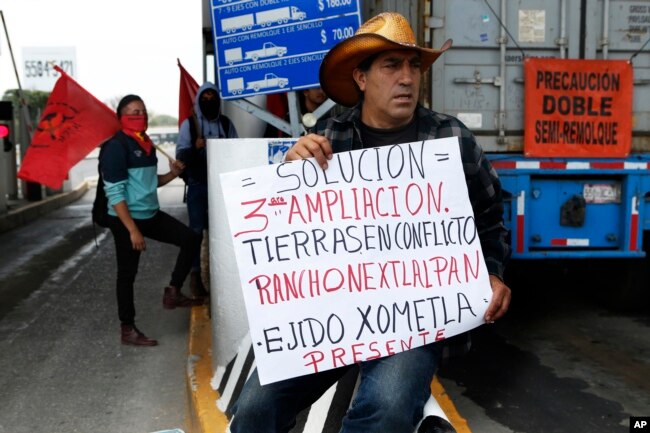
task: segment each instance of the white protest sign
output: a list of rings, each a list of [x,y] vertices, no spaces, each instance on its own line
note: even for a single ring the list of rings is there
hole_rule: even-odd
[[[452,336],[480,325],[491,296],[491,290],[466,186],[457,137],[334,154],[325,172],[312,159],[223,173],[220,177],[260,380],[264,384],[390,355]]]

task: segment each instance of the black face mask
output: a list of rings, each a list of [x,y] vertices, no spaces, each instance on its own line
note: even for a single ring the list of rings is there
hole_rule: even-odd
[[[199,107],[203,115],[209,120],[213,120],[217,118],[219,114],[219,100],[199,100]]]

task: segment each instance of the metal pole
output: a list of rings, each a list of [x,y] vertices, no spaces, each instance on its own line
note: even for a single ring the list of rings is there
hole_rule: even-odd
[[[336,103],[330,99],[328,99],[320,105],[312,114],[318,119],[319,119],[332,108],[336,105]]]
[[[296,92],[292,91],[287,93],[288,99],[288,103],[290,123],[291,135],[293,137],[299,137],[303,131],[301,123],[301,119],[299,119],[299,114],[300,116],[298,105],[299,104]]]
[[[567,49],[566,45],[567,41],[566,34],[566,0],[562,0],[560,7],[560,59],[567,59]]]
[[[289,135],[292,134],[290,123],[283,119],[265,110],[252,102],[245,99],[234,99],[232,100],[228,100],[229,103],[247,112],[265,122],[268,123]]]
[[[603,60],[608,60],[608,49],[609,41],[608,37],[609,29],[609,20],[610,4],[609,0],[605,0],[603,10],[604,8],[603,15],[603,33],[601,42],[602,46],[602,52]]]
[[[506,62],[505,57],[506,57],[508,37],[505,26],[502,26],[499,44],[500,42],[500,67],[499,100],[499,110],[497,122],[499,134],[497,140],[498,144],[506,145],[505,128],[506,130],[505,121],[506,121],[505,114],[506,97],[505,95],[506,91],[505,87],[506,79]],[[501,0],[501,18],[502,22],[506,23],[506,0]]]

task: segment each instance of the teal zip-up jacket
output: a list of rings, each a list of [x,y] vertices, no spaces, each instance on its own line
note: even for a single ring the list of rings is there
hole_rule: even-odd
[[[156,150],[154,146],[148,156],[135,140],[120,131],[101,146],[104,147],[99,164],[104,183],[104,188],[109,204],[108,211],[109,215],[117,216],[112,206],[124,200],[133,219],[148,219],[153,217],[160,209],[157,193],[158,186]]]

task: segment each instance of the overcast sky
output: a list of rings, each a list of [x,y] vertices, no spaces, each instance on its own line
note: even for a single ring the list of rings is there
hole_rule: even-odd
[[[23,48],[75,47],[77,68],[75,79],[83,87],[104,103],[131,92],[140,95],[144,100],[150,112],[178,117],[179,71],[176,58],[201,85],[202,77],[201,0],[0,0],[0,4],[22,84],[25,80],[23,64]],[[3,27],[0,33],[0,97],[6,90],[18,87]]]

